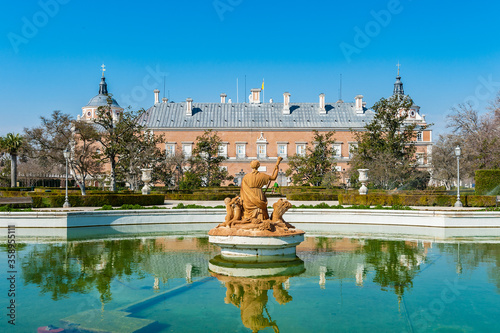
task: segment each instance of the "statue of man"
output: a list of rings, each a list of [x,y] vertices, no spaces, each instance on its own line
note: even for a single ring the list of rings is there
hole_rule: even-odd
[[[251,164],[252,172],[244,176],[241,185],[240,196],[243,202],[244,219],[259,219],[263,221],[269,219],[267,208],[267,199],[264,192],[262,191],[262,187],[266,185],[269,186],[270,182],[271,181],[276,179],[278,174],[278,168],[282,158],[279,157],[274,170],[271,176],[259,172],[260,162],[257,160],[252,161]]]

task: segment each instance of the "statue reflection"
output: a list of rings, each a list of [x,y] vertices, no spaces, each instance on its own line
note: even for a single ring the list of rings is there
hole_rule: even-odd
[[[278,324],[271,317],[266,306],[268,302],[268,292],[272,289],[272,294],[275,300],[281,305],[288,303],[293,299],[284,286],[289,286],[289,278],[293,276],[301,274],[305,271],[304,262],[298,258],[292,262],[276,263],[233,263],[230,267],[228,261],[223,260],[219,255],[210,261],[210,267],[211,275],[215,277],[220,281],[224,283],[227,289],[224,300],[226,304],[232,304],[240,309],[242,322],[244,326],[255,332],[268,328],[272,328],[275,332],[279,332]]]

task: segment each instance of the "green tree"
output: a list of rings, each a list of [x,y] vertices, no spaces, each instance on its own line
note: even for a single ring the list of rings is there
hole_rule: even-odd
[[[0,186],[3,187],[8,187],[10,183],[10,177],[11,171],[10,158],[4,153],[0,153]]]
[[[291,176],[293,185],[307,185],[320,186],[326,180],[329,186],[331,185],[333,178],[337,178],[335,168],[336,164],[334,157],[333,143],[335,142],[333,137],[336,133],[332,131],[322,134],[320,134],[317,130],[313,130],[314,135],[313,142],[308,146],[305,154],[303,155],[296,154],[288,159],[289,168],[286,172],[286,176]]]
[[[137,128],[136,131],[144,131],[140,133],[129,133],[129,137],[124,140],[123,141],[117,165],[117,173],[119,177],[126,180],[130,186],[130,190],[137,190],[141,181],[141,169],[146,168],[151,168],[156,171],[158,165],[164,164],[164,154],[158,145],[164,141],[163,136],[156,136],[145,128]],[[154,177],[153,181],[157,180],[158,176],[153,173]]]
[[[17,187],[17,159],[18,155],[23,147],[24,139],[20,134],[8,133],[5,137],[1,138],[0,142],[0,146],[1,150],[9,154],[11,162],[11,187]]]
[[[417,130],[421,131],[426,129],[429,125],[419,125],[407,122],[407,113],[414,103],[409,96],[394,95],[388,99],[382,98],[372,107],[375,112],[374,120],[365,126],[365,131],[354,133],[357,141],[357,147],[353,147],[351,152],[353,156],[351,160],[351,176],[356,177],[356,169],[369,169],[370,180],[377,188],[392,189],[406,184],[414,176],[417,171],[415,138]]]
[[[24,129],[27,144],[26,148],[28,156],[37,161],[42,167],[61,166],[66,163],[63,153],[64,149],[70,149],[70,157],[68,163],[72,176],[80,188],[82,195],[86,195],[86,180],[100,172],[102,166],[97,159],[97,151],[100,147],[97,142],[99,134],[94,125],[83,120],[74,121],[70,115],[57,111],[53,112],[50,118],[40,117],[41,121],[41,125],[37,127]]]
[[[111,190],[116,191],[117,175],[135,182],[139,176],[139,169],[152,166],[158,159],[159,154],[156,145],[161,141],[161,137],[154,137],[141,122],[142,117],[147,115],[144,110],[135,111],[126,111],[119,113],[114,113],[111,109],[111,94],[108,97],[108,106],[102,106],[98,108],[97,115],[93,122],[100,128],[99,136],[97,140],[102,146],[99,156],[101,162],[109,163],[110,167]]]
[[[197,137],[195,146],[193,150],[193,156],[188,160],[191,167],[189,171],[200,179],[202,186],[220,186],[222,182],[233,179],[233,177],[228,174],[227,170],[223,169],[220,165],[227,158],[219,155],[219,148],[222,142],[221,138],[217,134],[217,132],[210,129],[205,131],[203,135]]]
[[[154,168],[153,173],[154,178],[164,183],[166,187],[171,187],[178,188],[181,182],[184,178],[184,172],[187,165],[187,161],[183,153],[179,151],[179,153],[172,156],[166,156],[163,163],[157,163]]]

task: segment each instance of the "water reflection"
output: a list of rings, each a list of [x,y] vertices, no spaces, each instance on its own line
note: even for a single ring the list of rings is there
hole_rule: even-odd
[[[209,268],[212,276],[216,277],[219,281],[223,282],[226,288],[226,295],[223,301],[227,304],[232,304],[240,309],[242,322],[244,326],[255,332],[271,327],[275,332],[279,332],[278,323],[270,317],[266,306],[268,302],[268,291],[272,290],[272,294],[275,300],[281,305],[285,304],[292,301],[292,297],[284,287],[288,284],[289,278],[305,272],[304,263],[301,259],[297,258],[293,261],[268,263],[249,262],[245,263],[236,263],[222,259],[221,256],[217,256],[210,261]]]
[[[232,331],[240,324],[252,330],[266,330],[299,331],[299,322],[314,316],[315,332],[333,322],[348,331],[351,326],[359,331],[375,322],[381,327],[387,323],[398,327],[398,331],[411,331],[408,325],[415,325],[414,332],[428,331],[437,323],[469,325],[473,316],[479,331],[487,331],[493,320],[485,321],[485,317],[493,318],[499,301],[500,285],[500,244],[491,242],[487,243],[460,241],[447,243],[430,241],[316,237],[307,238],[297,249],[298,260],[277,265],[270,263],[255,265],[248,263],[233,264],[216,256],[218,249],[210,245],[206,238],[172,237],[157,236],[149,238],[121,239],[18,245],[20,264],[18,301],[28,309],[23,314],[24,331],[32,331],[43,324],[59,325],[61,319],[80,314],[73,322],[79,322],[91,310],[96,319],[111,313],[131,312],[127,320],[143,318],[160,323],[166,330],[189,331],[189,326],[201,316],[216,327],[216,318],[224,318],[224,331]],[[355,325],[353,318],[359,309],[365,314]],[[450,294],[449,285],[459,286],[460,294]],[[311,314],[304,314],[304,308],[310,309]],[[1,247],[2,255],[6,256],[5,247]],[[215,278],[224,283],[222,289]],[[455,295],[453,303],[447,301]],[[416,320],[407,324],[408,318]],[[278,303],[286,306],[274,307]]]
[[[215,252],[215,248],[209,244],[206,238],[161,238],[106,240],[87,242],[73,242],[50,244],[35,244],[21,259],[22,272],[25,284],[34,284],[38,286],[41,294],[50,294],[53,301],[68,297],[72,293],[86,294],[95,288],[99,291],[101,302],[106,304],[112,300],[111,285],[115,279],[128,278],[142,279],[149,274],[155,277],[152,289],[157,290],[161,289],[160,280],[164,282],[170,278],[185,277],[189,283],[193,276],[206,275],[207,266],[206,261]],[[167,252],[178,252],[178,256],[167,256]]]
[[[88,242],[67,242],[26,246],[19,243],[19,249],[25,253],[21,257],[22,272],[25,283],[37,285],[42,294],[48,293],[54,301],[66,297],[73,293],[87,293],[95,288],[99,291],[102,302],[106,303],[112,300],[110,286],[113,280],[132,276],[141,279],[150,274],[155,280],[151,287],[155,290],[161,290],[163,284],[170,278],[184,277],[188,283],[196,276],[207,276],[208,268],[208,259],[216,253],[217,249],[209,244],[207,238],[186,238],[158,237],[152,238],[103,240]],[[363,286],[367,280],[378,284],[382,290],[394,292],[399,298],[412,288],[415,278],[421,270],[422,265],[428,263],[427,252],[433,244],[428,241],[415,241],[372,239],[310,237],[297,248],[299,256],[306,261],[307,276],[316,275],[321,288],[327,288],[327,280],[352,280],[358,286]],[[434,243],[441,253],[448,254],[446,258],[454,262],[457,274],[474,270],[484,263],[489,263],[487,273],[490,280],[500,293],[500,245],[490,243]],[[177,252],[176,256],[167,255],[172,252]]]

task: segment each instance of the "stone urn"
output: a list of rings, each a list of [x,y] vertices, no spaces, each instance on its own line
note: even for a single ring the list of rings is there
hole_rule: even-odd
[[[149,185],[152,179],[151,175],[152,169],[141,169],[142,173],[142,175],[141,179],[144,183],[144,187],[142,189],[142,193],[143,195],[147,195],[150,194],[151,190],[150,185]]]
[[[369,169],[358,169],[359,175],[359,181],[360,181],[362,185],[359,190],[359,194],[362,195],[366,195],[368,191],[368,189],[366,186],[366,182],[368,181],[368,177],[367,173]]]

